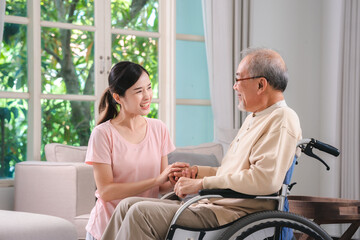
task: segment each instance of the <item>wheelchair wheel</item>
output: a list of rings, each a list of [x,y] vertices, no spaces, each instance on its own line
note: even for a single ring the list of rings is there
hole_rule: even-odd
[[[226,240],[230,239],[243,240],[274,240],[272,239],[281,240],[308,239],[325,240],[331,240],[332,238],[317,224],[301,216],[292,213],[277,211],[265,211],[248,215],[240,219],[236,222],[225,232],[221,235],[220,239]]]

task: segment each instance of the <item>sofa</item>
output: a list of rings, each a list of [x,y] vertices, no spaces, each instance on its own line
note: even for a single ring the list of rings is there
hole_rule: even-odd
[[[69,221],[62,218],[48,215],[24,212],[16,211],[12,211],[0,210],[0,239],[7,240],[76,240],[77,238],[77,232],[75,226]]]
[[[89,218],[90,212],[94,205],[96,200],[94,194],[96,188],[91,165],[84,164],[87,146],[76,147],[55,143],[45,145],[45,151],[46,161],[27,161],[16,164],[15,169],[15,201],[14,205],[15,211],[33,213],[53,216],[61,218],[70,222],[75,226],[78,239],[85,239],[86,233],[85,227]],[[221,144],[215,143],[205,143],[196,146],[180,147],[168,155],[169,163],[180,161],[187,162],[193,165],[198,165],[219,166],[223,155],[223,149]]]

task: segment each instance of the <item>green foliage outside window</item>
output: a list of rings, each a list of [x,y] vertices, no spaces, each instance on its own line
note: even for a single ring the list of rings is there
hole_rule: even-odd
[[[0,178],[10,178],[14,177],[15,164],[26,159],[27,125],[26,117],[27,115],[27,101],[20,99],[2,99],[0,102],[0,167]]]
[[[94,0],[41,0],[41,20],[47,21],[69,23],[81,25],[90,25],[90,26],[94,25]]]
[[[28,107],[27,101],[20,99],[1,99],[0,104],[0,178],[14,177],[14,167],[16,163],[26,159],[27,135],[27,123],[26,119]],[[5,23],[4,29],[3,39],[0,56],[0,91],[26,92],[28,91],[27,82],[27,58],[26,35],[27,27],[22,25],[17,24]]]
[[[94,74],[94,33],[72,29],[65,29],[41,27],[41,90],[43,94],[94,95]],[[91,131],[95,125],[94,112],[94,102],[84,101],[49,100],[44,98],[41,102],[42,112],[41,122],[42,148],[42,160],[45,160],[43,150],[46,143],[55,142],[78,146],[87,144]],[[1,146],[0,151],[0,178],[13,177],[15,163],[26,160],[27,124],[26,115],[28,108],[26,100],[17,100],[3,99],[0,103]],[[0,59],[0,91],[28,92],[27,73],[27,26],[23,25],[5,23]],[[112,34],[112,63],[127,60],[141,64],[149,71],[154,91],[154,97],[158,97],[158,39]],[[116,0],[111,3],[112,27],[119,28],[126,28],[144,31],[158,31],[158,0]],[[94,0],[41,0],[41,20],[53,22],[61,22],[80,25],[94,25]],[[6,2],[6,15],[26,16],[26,0],[18,0]],[[151,111],[148,117],[157,117],[158,104],[151,104]]]
[[[27,15],[27,0],[6,0],[6,15],[10,15],[17,16],[26,17]]]
[[[158,0],[111,0],[111,23],[113,28],[127,29],[156,32],[158,31]]]
[[[0,76],[1,82],[0,87],[0,91],[28,92],[27,79],[27,40],[26,35],[27,31],[27,27],[22,25],[9,23],[4,23],[4,29],[3,40],[0,55]]]

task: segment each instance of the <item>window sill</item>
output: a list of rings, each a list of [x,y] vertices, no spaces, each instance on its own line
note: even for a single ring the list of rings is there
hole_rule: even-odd
[[[14,185],[14,179],[8,178],[10,179],[0,179],[0,188],[11,187],[15,186]]]

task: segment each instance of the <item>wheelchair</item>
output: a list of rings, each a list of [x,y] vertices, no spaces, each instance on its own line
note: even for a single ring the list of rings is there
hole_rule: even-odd
[[[287,196],[295,183],[290,184],[290,181],[294,167],[297,162],[297,156],[295,156],[293,163],[286,175],[284,182],[280,191],[271,195],[263,196],[256,196],[239,193],[229,189],[204,189],[200,191],[198,196],[194,197],[187,201],[178,209],[171,222],[166,238],[166,240],[206,240],[223,239],[268,240],[273,239],[280,240],[305,239],[328,240],[333,239],[321,227],[312,221],[302,216],[288,212],[289,206]],[[253,199],[261,199],[276,200],[278,204],[277,210],[262,211],[253,213],[240,218],[230,223],[215,228],[207,229],[197,229],[180,226],[176,224],[177,219],[186,208],[204,198],[230,198]],[[301,150],[305,154],[320,161],[329,170],[329,166],[319,157],[312,152],[314,148],[337,157],[340,153],[339,150],[334,147],[312,138],[300,140],[297,145]],[[162,198],[174,199],[175,194],[169,194]]]

